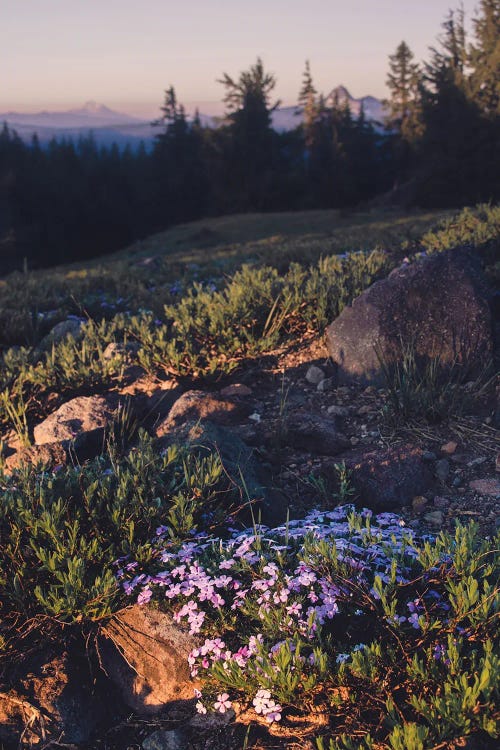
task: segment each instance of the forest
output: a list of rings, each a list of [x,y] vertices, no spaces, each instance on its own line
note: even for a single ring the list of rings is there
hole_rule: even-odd
[[[95,257],[170,226],[195,219],[235,213],[334,208],[349,210],[360,207],[383,206],[447,208],[498,200],[500,191],[500,7],[499,0],[482,0],[468,36],[463,10],[450,11],[443,23],[436,46],[430,48],[428,60],[419,65],[407,44],[402,41],[388,60],[386,120],[379,128],[366,120],[363,112],[355,119],[345,103],[328,101],[317,90],[307,61],[296,105],[303,118],[299,128],[279,134],[271,128],[271,114],[279,104],[273,97],[277,82],[260,59],[235,78],[224,72],[221,79],[226,114],[218,128],[203,127],[197,115],[189,119],[172,85],[166,90],[160,119],[163,129],[151,150],[96,146],[91,134],[77,142],[56,139],[43,149],[35,136],[29,145],[5,125],[0,131],[0,273]]]

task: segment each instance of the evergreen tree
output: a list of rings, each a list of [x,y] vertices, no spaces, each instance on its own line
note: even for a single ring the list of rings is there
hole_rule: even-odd
[[[470,80],[472,97],[486,116],[492,120],[500,117],[500,0],[480,0],[479,15],[473,20],[475,35],[475,43],[471,46],[470,57],[470,62],[472,69]]]
[[[398,136],[396,140],[397,158],[400,171],[403,175],[410,165],[412,152],[422,132],[421,121],[421,75],[419,67],[414,61],[414,54],[403,40],[397,48],[395,53],[389,56],[389,71],[386,82],[390,92],[390,98],[384,102],[388,110],[386,124],[389,129],[397,132]]]
[[[224,101],[226,105],[226,128],[224,134],[226,141],[226,171],[227,183],[234,197],[239,196],[233,208],[261,210],[266,208],[266,194],[272,191],[273,169],[276,136],[271,126],[273,112],[279,105],[279,100],[271,104],[271,95],[277,83],[274,75],[265,72],[262,61],[259,57],[255,64],[247,71],[243,71],[237,80],[225,73],[220,81],[225,88]]]
[[[311,74],[309,61],[307,60],[305,64],[305,70],[303,76],[303,81],[301,89],[299,93],[297,113],[302,115],[302,127],[306,149],[309,151],[313,148],[316,129],[315,127],[318,114],[318,109],[316,97],[317,92],[314,86]]]
[[[423,177],[421,181],[420,200],[428,205],[454,206],[466,203],[472,203],[491,198],[494,178],[491,174],[492,151],[490,135],[477,105],[470,96],[470,87],[467,75],[467,43],[463,11],[449,13],[443,24],[443,34],[439,37],[440,47],[431,49],[431,59],[425,66],[425,85],[423,97],[423,116],[425,128],[421,152]]]

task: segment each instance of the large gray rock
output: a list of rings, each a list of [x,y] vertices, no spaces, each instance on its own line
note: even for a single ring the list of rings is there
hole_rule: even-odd
[[[174,623],[171,616],[154,609],[148,605],[135,605],[114,616],[103,629],[99,644],[99,651],[104,669],[117,688],[126,704],[139,714],[144,715],[159,713],[169,702],[193,699],[196,682],[192,680],[187,659],[190,652],[200,643],[184,629]]]
[[[117,412],[118,404],[116,400],[99,396],[90,396],[88,397],[77,397],[64,404],[33,429],[35,444],[39,446],[49,443],[60,443],[67,444],[75,440],[81,444],[98,443],[104,436],[104,431],[112,422]]]
[[[384,379],[380,359],[390,366],[401,358],[403,348],[413,347],[417,355],[425,359],[439,358],[443,367],[456,362],[477,369],[491,357],[493,343],[491,317],[484,278],[476,259],[463,250],[453,250],[401,266],[390,274],[388,278],[377,282],[355,299],[326,330],[328,352],[338,368],[339,382],[382,383]]]
[[[71,338],[75,341],[82,340],[84,332],[83,327],[85,321],[75,318],[70,318],[55,325],[51,330],[41,341],[38,347],[39,351],[42,352],[49,351],[55,345],[69,338]]]

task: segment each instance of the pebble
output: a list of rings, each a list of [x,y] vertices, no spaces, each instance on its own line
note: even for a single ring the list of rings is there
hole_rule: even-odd
[[[329,391],[334,390],[335,386],[335,379],[333,378],[323,378],[317,385],[317,390],[321,392]]]
[[[358,445],[359,441],[360,440],[356,437],[354,436],[350,438],[350,441],[351,445],[355,446]]]
[[[427,462],[431,462],[437,460],[437,457],[435,453],[431,451],[423,451],[422,454],[422,460]]]
[[[345,418],[349,416],[349,412],[348,408],[340,405],[333,404],[327,408],[327,414]]]
[[[481,465],[487,461],[487,457],[478,457],[468,462],[467,466],[470,468],[473,468]]]
[[[362,405],[357,411],[358,416],[363,416],[371,413],[372,411],[372,407],[368,405]]]
[[[436,495],[433,499],[433,505],[437,508],[445,508],[448,506],[449,502],[447,498],[442,496],[441,496]]]
[[[422,513],[428,504],[428,499],[423,496],[415,496],[412,501],[412,507],[414,512],[418,513]]]
[[[432,511],[425,514],[424,519],[426,521],[432,525],[437,527],[442,525],[444,520],[444,514],[439,510],[435,511]]]
[[[222,396],[226,397],[241,396],[248,396],[252,394],[252,389],[244,384],[240,383],[235,383],[224,388],[222,388],[220,392]]]
[[[450,470],[450,465],[448,459],[442,459],[437,461],[435,467],[435,473],[438,478],[444,483],[448,477]]]
[[[441,452],[445,454],[450,455],[454,454],[458,446],[458,444],[452,440],[441,446]]]
[[[186,736],[178,730],[158,730],[145,739],[142,744],[143,750],[183,750],[186,746]]]
[[[315,365],[311,365],[308,369],[306,373],[305,378],[307,382],[313,385],[318,385],[321,381],[325,379],[325,374],[323,370]]]

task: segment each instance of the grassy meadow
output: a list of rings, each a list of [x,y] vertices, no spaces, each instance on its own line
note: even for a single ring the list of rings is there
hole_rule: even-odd
[[[474,525],[428,539],[401,529],[397,516],[379,517],[318,504],[317,516],[270,531],[259,527],[228,533],[226,520],[241,498],[217,453],[199,457],[180,444],[160,453],[142,425],[116,424],[101,455],[85,463],[48,470],[30,463],[9,474],[4,461],[10,444],[32,446],[34,425],[75,395],[119,393],[134,373],[158,383],[170,381],[203,389],[237,374],[267,353],[305,337],[321,337],[325,327],[370,284],[388,274],[402,259],[467,245],[482,257],[491,281],[499,280],[500,208],[481,206],[459,212],[410,213],[314,211],[289,214],[252,214],[199,221],[160,233],[97,261],[13,274],[0,280],[0,664],[7,670],[28,642],[33,649],[33,623],[41,622],[37,640],[57,638],[69,628],[89,635],[119,609],[138,600],[168,610],[206,640],[205,653],[192,654],[191,669],[204,683],[197,710],[223,713],[233,704],[253,708],[270,731],[301,712],[318,716],[318,728],[309,738],[318,750],[437,750],[456,747],[493,748],[500,737],[498,619],[500,608],[498,539],[480,539]],[[56,324],[68,319],[83,322],[79,334],[54,343],[45,338]],[[104,356],[108,343],[133,343],[126,355]],[[190,579],[185,564],[197,565],[205,591]],[[286,747],[286,736],[277,734],[268,745]],[[224,583],[232,590],[222,602],[215,595]]]

